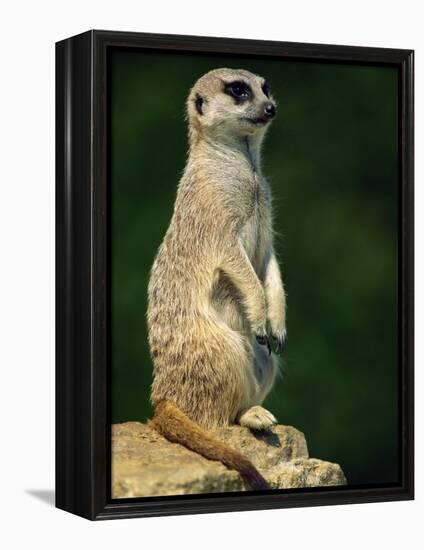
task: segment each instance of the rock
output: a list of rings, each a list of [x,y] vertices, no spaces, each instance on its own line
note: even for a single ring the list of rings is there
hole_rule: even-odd
[[[237,472],[228,469],[220,463],[208,460],[180,445],[169,442],[146,425],[136,422],[127,422],[112,426],[112,497],[117,498],[239,491],[246,490]],[[267,434],[254,434],[246,428],[234,426],[214,430],[212,434],[250,459],[270,484],[272,488],[293,488],[338,485],[346,485],[346,479],[339,465],[321,460],[309,458],[308,451],[304,435],[293,427],[277,425]]]

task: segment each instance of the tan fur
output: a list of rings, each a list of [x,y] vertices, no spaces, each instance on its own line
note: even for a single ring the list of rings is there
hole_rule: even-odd
[[[284,341],[285,335],[285,297],[279,269],[273,250],[270,189],[261,172],[260,149],[268,124],[248,122],[246,118],[255,119],[263,113],[264,105],[274,101],[264,95],[262,78],[243,70],[217,69],[200,78],[191,91],[187,102],[190,148],[187,164],[179,185],[172,220],[153,264],[148,290],[148,326],[151,355],[154,363],[154,377],[151,397],[162,432],[166,435],[165,424],[179,411],[205,429],[237,423],[256,429],[269,428],[275,421],[273,415],[260,406],[272,386],[276,373],[276,366],[265,345],[260,345],[255,337],[265,338],[268,320],[272,336]],[[250,85],[253,96],[249,101],[239,102],[224,92],[225,84],[242,80]],[[182,443],[189,447],[187,440],[191,428],[192,439],[200,438],[204,442],[203,451],[209,444],[202,435],[183,419],[186,431]],[[196,108],[196,100],[201,97],[201,114]],[[163,402],[170,404],[157,415]],[[197,445],[195,450],[207,456]]]

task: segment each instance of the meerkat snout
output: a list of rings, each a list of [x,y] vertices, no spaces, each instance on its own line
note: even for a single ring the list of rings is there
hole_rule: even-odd
[[[274,104],[272,103],[268,103],[265,105],[264,112],[265,116],[272,120],[276,114],[276,109]]]

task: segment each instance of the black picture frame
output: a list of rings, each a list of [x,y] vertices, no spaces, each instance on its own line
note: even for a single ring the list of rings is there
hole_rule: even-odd
[[[414,499],[413,341],[414,309],[413,299],[413,150],[414,130],[413,107],[413,51],[406,50],[292,43],[220,38],[98,31],[93,30],[56,43],[56,425],[56,507],[92,520],[195,513],[234,511]],[[107,108],[108,96],[108,58],[111,48],[134,48],[151,51],[212,53],[327,62],[388,65],[397,67],[399,72],[399,260],[399,352],[400,443],[401,481],[399,485],[379,487],[342,487],[170,497],[156,497],[114,501],[110,499],[110,454],[111,428],[108,399],[110,329],[109,324],[109,216],[110,208],[108,178],[109,153]]]

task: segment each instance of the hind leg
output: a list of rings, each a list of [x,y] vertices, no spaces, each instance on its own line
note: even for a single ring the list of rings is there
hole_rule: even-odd
[[[278,367],[276,358],[270,355],[266,347],[261,344],[260,346],[256,340],[253,343],[253,372],[257,385],[257,389],[252,399],[251,405],[261,405],[272,388],[278,371]]]
[[[237,418],[237,422],[241,425],[251,429],[262,430],[270,428],[278,422],[274,415],[260,405],[263,401],[271,389],[274,382],[277,370],[277,366],[272,356],[270,356],[266,348],[260,345],[255,341],[253,345],[254,356],[253,359],[253,371],[256,383],[256,390],[250,405],[239,412]]]
[[[247,427],[251,429],[260,430],[265,430],[270,428],[277,423],[277,421],[273,414],[258,404],[248,408],[241,411],[238,416],[237,421],[241,426]]]

